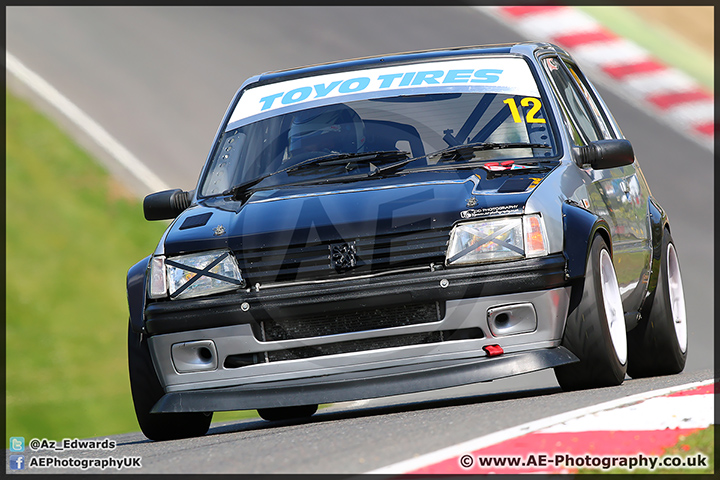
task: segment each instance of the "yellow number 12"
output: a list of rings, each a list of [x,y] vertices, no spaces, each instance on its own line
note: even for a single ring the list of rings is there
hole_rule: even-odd
[[[521,99],[521,106],[528,107],[532,104],[532,106],[526,115],[526,119],[527,123],[546,123],[545,119],[541,118],[536,118],[535,115],[541,108],[541,104],[540,100],[532,97],[526,97]],[[505,99],[504,101],[510,108],[513,119],[515,123],[521,123],[522,121],[518,108],[513,98]]]

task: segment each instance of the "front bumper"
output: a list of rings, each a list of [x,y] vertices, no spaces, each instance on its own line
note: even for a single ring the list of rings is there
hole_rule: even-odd
[[[486,358],[437,361],[425,363],[419,368],[415,365],[406,366],[402,365],[369,371],[340,373],[326,376],[260,384],[252,384],[204,390],[166,393],[154,406],[151,413],[170,412],[207,412],[254,409],[339,402],[432,390],[486,381],[549,368],[578,361],[577,357],[563,347],[557,347]]]
[[[564,280],[564,257],[556,256],[488,266],[406,273],[327,283],[313,282],[260,289],[212,298],[152,304],[146,310],[148,341],[155,367],[167,394],[152,411],[217,411],[329,402],[413,392],[487,380],[551,367],[578,360],[560,346],[571,290]],[[405,323],[386,325],[372,317],[377,312],[403,310],[416,305],[432,305],[438,314],[432,319],[409,318]],[[499,329],[490,312],[506,309],[513,312],[516,305],[525,329],[515,331]],[[293,324],[314,323],[322,316],[324,322],[315,334],[292,332]],[[269,326],[278,319],[285,329],[273,338],[265,338]],[[500,345],[505,353],[498,357],[487,357],[483,346]],[[355,324],[354,329],[336,333],[337,319]],[[191,356],[202,349],[207,354],[205,359]],[[371,316],[347,317],[357,311]],[[194,371],[193,359],[200,361],[200,369]]]

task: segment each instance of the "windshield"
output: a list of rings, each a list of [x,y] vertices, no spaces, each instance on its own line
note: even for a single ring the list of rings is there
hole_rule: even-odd
[[[545,107],[538,96],[485,92],[451,92],[389,96],[342,102],[287,112],[227,130],[221,137],[200,189],[201,196],[219,195],[238,185],[246,185],[260,179],[257,187],[303,182],[315,179],[319,181],[341,181],[345,178],[369,175],[386,165],[401,161],[402,171],[443,167],[463,161],[488,161],[512,159],[519,163],[547,160],[557,155],[556,145],[547,118]],[[431,155],[461,144],[498,144],[493,148],[477,148],[465,150],[465,155]]]

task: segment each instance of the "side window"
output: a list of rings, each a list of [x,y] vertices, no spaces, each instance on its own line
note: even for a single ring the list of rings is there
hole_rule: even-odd
[[[591,88],[588,84],[587,80],[575,65],[567,62],[563,62],[575,79],[587,103],[590,107],[595,118],[596,123],[600,128],[603,138],[608,139],[616,138],[612,133],[612,129],[602,111],[595,98],[591,92]]]
[[[579,132],[582,139],[580,139],[574,134],[575,142],[579,145],[598,140],[604,138],[602,132],[595,122],[594,115],[587,106],[582,95],[577,86],[563,66],[561,61],[555,57],[548,57],[542,60],[546,70],[575,127]]]

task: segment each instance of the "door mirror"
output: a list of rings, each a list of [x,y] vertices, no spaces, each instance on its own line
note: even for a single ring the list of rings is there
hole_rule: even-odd
[[[184,191],[180,189],[174,189],[154,193],[146,196],[143,202],[144,215],[146,220],[162,220],[173,219],[176,217],[189,206],[192,198],[191,192]]]
[[[589,164],[594,169],[604,169],[624,166],[632,164],[635,160],[634,153],[631,143],[625,139],[611,139],[607,140],[600,140],[593,142],[588,145],[575,148],[577,162],[580,166]]]

